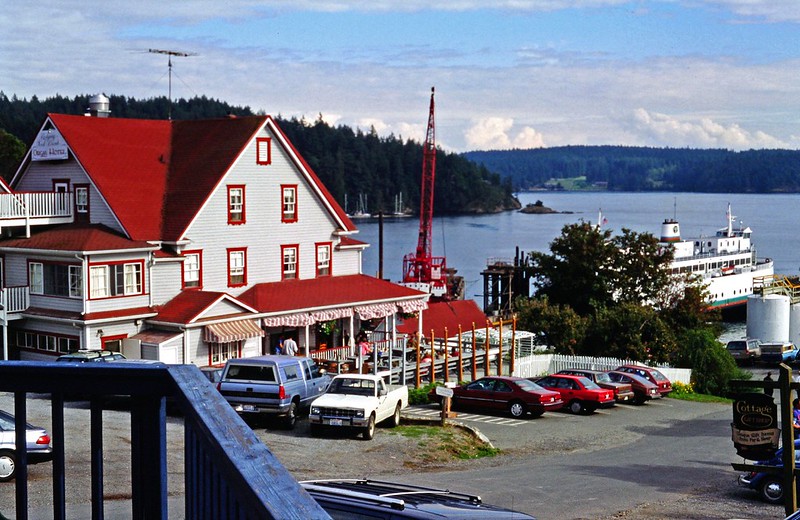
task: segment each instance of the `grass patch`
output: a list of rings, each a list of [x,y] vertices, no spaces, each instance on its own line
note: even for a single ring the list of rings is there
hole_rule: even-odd
[[[500,450],[490,446],[463,429],[452,425],[442,426],[426,425],[401,425],[391,430],[391,433],[403,436],[407,438],[417,439],[418,461],[421,465],[443,463],[455,460],[467,460],[494,456],[499,454]],[[409,466],[417,464],[414,462],[408,462]]]
[[[698,402],[719,403],[732,403],[731,399],[714,395],[697,393],[695,392],[692,384],[684,384],[680,382],[673,382],[673,391],[668,394],[667,397],[681,400]]]

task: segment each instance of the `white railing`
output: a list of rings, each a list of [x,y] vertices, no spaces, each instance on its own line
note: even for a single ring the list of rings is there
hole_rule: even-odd
[[[48,217],[72,217],[72,194],[65,192],[22,192],[20,193],[0,193],[0,220],[5,219],[35,218]]]
[[[17,286],[15,287],[7,287],[0,290],[0,304],[5,314],[6,313],[12,313],[27,310],[30,304],[30,299],[29,286]]]
[[[622,364],[639,364],[633,361],[607,357],[572,356],[552,354],[537,354],[539,355],[519,356],[515,361],[514,375],[521,377],[534,377],[557,372],[561,370],[573,368],[605,371],[614,369]],[[677,381],[687,384],[691,383],[691,369],[685,369],[673,368],[663,365],[656,366],[670,381]]]

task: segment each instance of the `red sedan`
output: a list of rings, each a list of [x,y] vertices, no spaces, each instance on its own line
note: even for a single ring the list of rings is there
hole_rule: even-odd
[[[545,389],[534,383],[524,378],[505,376],[491,376],[482,378],[460,387],[454,388],[453,406],[462,409],[470,408],[475,409],[506,410],[514,417],[522,417],[529,413],[534,417],[541,416],[545,411],[559,409],[564,405],[559,393]]]
[[[545,388],[557,391],[561,394],[562,399],[573,413],[593,413],[596,409],[614,406],[616,402],[613,390],[604,389],[585,377],[561,374],[553,374],[536,380],[535,382]]]
[[[671,381],[658,370],[652,367],[641,365],[622,365],[614,370],[633,374],[642,377],[657,385],[659,392],[662,396],[667,396],[672,390]]]

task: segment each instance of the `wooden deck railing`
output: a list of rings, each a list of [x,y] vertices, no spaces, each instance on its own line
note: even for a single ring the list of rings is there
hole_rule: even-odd
[[[0,193],[0,222],[4,219],[14,219],[48,217],[70,217],[72,213],[72,194],[65,192],[21,192],[17,193]]]
[[[64,395],[80,395],[90,398],[90,430],[85,434],[90,438],[91,450],[85,456],[91,471],[91,507],[93,519],[103,519],[103,398],[110,396],[131,396],[131,519],[169,519],[167,496],[167,477],[166,401],[173,401],[184,417],[185,517],[195,519],[301,519],[330,517],[304,490],[194,365],[72,364],[12,361],[0,362],[0,391],[14,393],[16,424],[25,424],[27,416],[27,393],[51,394],[52,407],[53,471],[53,519],[66,519],[65,452]],[[29,505],[26,450],[17,450],[18,474],[16,478],[15,507],[17,520],[27,520]],[[16,446],[25,446],[23,428],[17,428]]]
[[[7,287],[0,290],[0,305],[3,313],[12,313],[27,310],[30,304],[30,297],[29,286],[17,286],[13,287]]]

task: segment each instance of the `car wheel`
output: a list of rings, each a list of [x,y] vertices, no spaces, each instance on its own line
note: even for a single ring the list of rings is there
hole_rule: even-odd
[[[4,482],[14,479],[16,472],[16,462],[14,454],[9,451],[0,452],[0,482]]]
[[[402,403],[398,402],[395,409],[394,413],[391,417],[389,421],[389,426],[393,428],[398,426],[400,424],[401,404]]]
[[[522,417],[527,413],[527,409],[524,403],[520,401],[512,401],[509,405],[509,412],[513,417],[518,418]]]
[[[773,504],[779,504],[783,502],[783,492],[781,479],[773,476],[766,476],[760,487],[759,492],[762,498],[766,501]]]
[[[297,403],[293,401],[290,406],[287,412],[284,420],[284,424],[287,429],[294,429],[297,421],[297,416],[298,412]]]
[[[375,428],[375,416],[374,414],[370,416],[367,426],[364,429],[362,435],[364,440],[372,440],[374,436]]]
[[[583,403],[579,400],[574,400],[569,403],[569,408],[571,412],[576,414],[581,413],[584,409]]]

